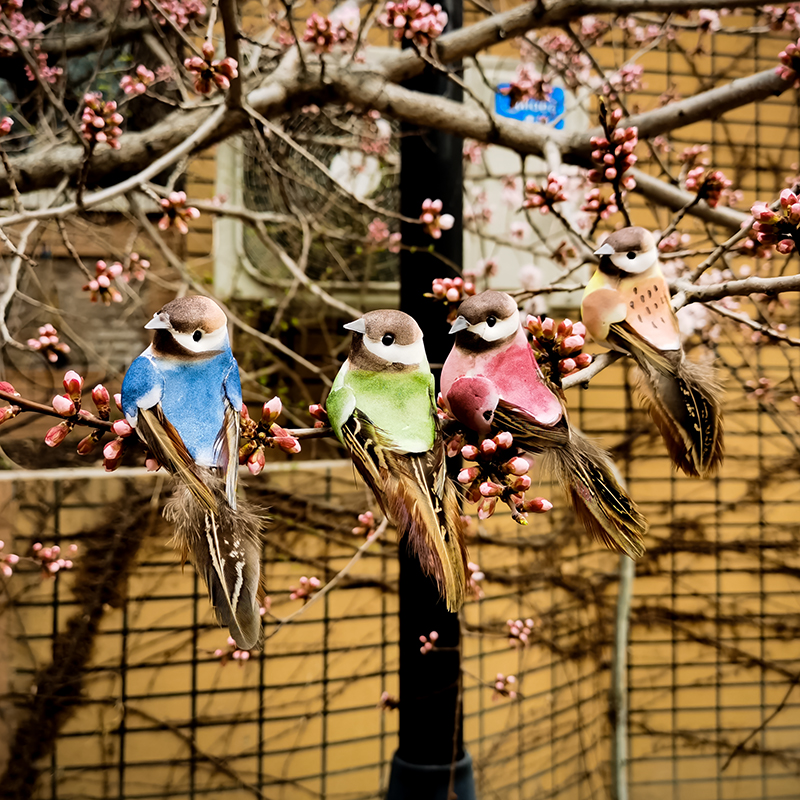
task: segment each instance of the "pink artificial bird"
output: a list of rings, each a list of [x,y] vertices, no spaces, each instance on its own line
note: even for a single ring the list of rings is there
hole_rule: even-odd
[[[636,558],[644,553],[642,540],[647,522],[614,477],[612,464],[605,452],[570,428],[563,403],[546,382],[525,335],[516,303],[510,295],[495,291],[486,291],[463,301],[450,331],[456,335],[455,343],[444,365],[441,378],[443,398],[450,411],[459,421],[485,438],[509,430],[519,448],[529,453],[545,455],[548,464],[569,496],[579,518],[589,533],[610,548]]]

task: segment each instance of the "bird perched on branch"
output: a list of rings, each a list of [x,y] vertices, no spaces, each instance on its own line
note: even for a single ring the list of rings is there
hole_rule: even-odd
[[[505,430],[511,433],[517,446],[529,453],[543,455],[546,468],[552,470],[567,493],[579,518],[589,533],[610,548],[637,558],[644,553],[642,540],[647,522],[614,476],[612,465],[606,453],[570,428],[563,402],[545,381],[525,334],[516,303],[508,293],[485,291],[462,302],[450,332],[455,334],[455,342],[442,370],[442,394],[447,407],[458,420],[485,439]]]
[[[640,368],[638,385],[653,419],[661,433],[673,462],[686,474],[695,477],[705,477],[714,472],[723,459],[723,427],[720,400],[721,390],[714,369],[686,360],[682,347],[678,321],[670,302],[670,293],[659,264],[657,245],[651,233],[642,227],[628,227],[611,234],[595,254],[601,256],[599,266],[585,290],[582,303],[582,317],[587,330],[597,342],[632,356]]]
[[[419,325],[407,314],[394,310],[378,310],[344,326],[354,333],[348,358],[337,375],[326,403],[329,420],[337,437],[348,451],[357,469],[374,494],[382,509],[397,527],[400,535],[407,535],[408,546],[419,559],[424,572],[435,579],[449,611],[457,611],[464,602],[467,556],[456,489],[446,472],[445,445],[439,430],[434,391],[434,379],[430,371]]]
[[[236,496],[240,421],[242,399],[238,365],[230,349],[226,315],[216,303],[206,297],[196,296],[177,299],[165,305],[144,327],[154,331],[153,343],[134,361],[125,376],[122,388],[122,407],[127,419],[158,463],[174,475],[180,482],[164,513],[166,518],[175,523],[175,546],[190,559],[203,578],[220,623],[227,626],[238,647],[249,650],[257,644],[260,634],[260,518]]]

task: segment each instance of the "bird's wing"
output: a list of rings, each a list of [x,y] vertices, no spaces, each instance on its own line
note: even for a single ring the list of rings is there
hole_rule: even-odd
[[[152,408],[139,408],[137,431],[159,464],[181,479],[203,508],[213,512],[218,508],[213,494],[204,481],[197,466],[178,432],[165,416],[160,404],[156,404]]]
[[[424,572],[435,579],[450,611],[456,611],[464,603],[467,558],[456,489],[446,474],[443,442],[439,434],[429,452],[411,453],[399,447],[388,432],[378,427],[357,405],[357,399],[348,386],[342,385],[329,394],[327,406],[332,421],[357,470],[370,488],[384,512],[395,524],[400,535],[407,534],[409,547],[419,560]]]
[[[563,446],[569,437],[569,431],[566,419],[563,415],[552,425],[544,425],[540,423],[524,410],[500,399],[495,410],[493,419],[492,430],[507,431],[514,437],[515,444],[530,452],[538,453],[550,448]]]
[[[626,320],[609,326],[608,343],[615,347],[633,355],[637,361],[645,361],[655,367],[659,372],[670,373],[674,371],[676,360],[680,360],[681,350],[670,349],[665,351],[660,349],[642,335],[638,329],[631,326]]]
[[[124,377],[121,392],[121,405],[128,421],[135,428],[138,424],[138,414],[140,408],[150,408],[161,402],[163,394],[165,383],[163,374],[150,357],[147,350],[131,364]]]
[[[612,324],[625,320],[628,309],[624,299],[617,290],[606,287],[600,287],[589,292],[588,287],[581,306],[581,318],[587,330],[596,342],[603,344],[607,342],[609,329]]]
[[[225,412],[222,426],[214,444],[215,460],[219,469],[223,472],[225,478],[226,494],[229,506],[235,510],[239,460],[238,457],[240,430],[240,420],[242,404],[241,388],[237,362],[231,357],[232,362],[228,371],[223,380],[223,388],[225,399]]]

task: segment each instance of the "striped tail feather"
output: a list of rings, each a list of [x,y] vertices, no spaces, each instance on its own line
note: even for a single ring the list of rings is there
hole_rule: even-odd
[[[424,573],[434,578],[449,611],[456,613],[464,603],[468,559],[458,497],[454,484],[446,474],[444,463],[439,464],[438,470],[432,470],[430,454],[390,455],[388,468],[383,474],[388,513],[398,527],[398,533],[407,533],[409,548],[419,561]]]
[[[675,465],[689,476],[703,478],[712,475],[720,466],[724,457],[723,424],[720,401],[720,389],[715,370],[686,360],[681,353],[676,353],[676,360],[666,369],[656,367],[641,357],[635,358],[640,368],[637,386],[664,441],[670,456]]]
[[[571,429],[569,439],[560,447],[548,449],[544,452],[546,468],[550,469],[569,496],[577,516],[589,534],[610,549],[623,553],[634,559],[641,557],[645,552],[643,537],[647,530],[647,522],[632,500],[617,481],[608,455],[592,442]]]
[[[240,500],[235,511],[226,502],[226,487],[224,481],[206,470],[208,483],[216,499],[217,511],[211,511],[197,501],[192,491],[183,484],[179,485],[164,509],[164,517],[175,524],[173,544],[185,560],[191,561],[207,586],[210,601],[214,608],[220,625],[226,626],[239,648],[249,650],[258,645],[261,634],[260,606],[263,596],[260,573],[262,519],[253,508]]]
[[[418,454],[395,452],[387,443],[387,437],[357,409],[342,428],[344,442],[358,471],[369,486],[383,510],[395,525],[400,536],[407,533],[409,547],[419,560],[424,572],[434,578],[449,610],[455,612],[462,606],[465,598],[467,554],[457,492],[453,483],[446,475],[443,443],[438,437],[431,452]]]

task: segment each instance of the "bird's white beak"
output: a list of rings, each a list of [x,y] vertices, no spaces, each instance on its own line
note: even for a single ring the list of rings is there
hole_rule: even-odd
[[[344,328],[351,331],[362,334],[366,334],[366,328],[365,323],[363,317],[348,323],[344,324]]]
[[[616,252],[612,246],[605,242],[601,247],[594,251],[594,254],[600,256],[607,255],[611,255]]]
[[[463,316],[459,316],[452,324],[449,333],[451,334],[455,334],[460,331],[468,329],[470,325],[469,321]]]
[[[171,327],[168,314],[161,312],[157,312],[149,322],[145,325],[145,329],[170,329]]]

